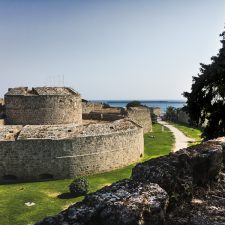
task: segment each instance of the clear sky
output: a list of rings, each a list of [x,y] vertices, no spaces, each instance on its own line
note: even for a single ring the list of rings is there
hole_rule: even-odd
[[[225,0],[219,0],[102,0],[0,0],[0,95],[3,96],[8,87],[23,86],[63,86],[62,78],[64,74],[64,85],[72,87],[81,93],[83,98],[92,99],[183,99],[181,92],[190,90],[193,76],[197,75],[200,62],[209,63],[211,56],[215,55],[220,47],[219,34],[224,30],[225,16]]]

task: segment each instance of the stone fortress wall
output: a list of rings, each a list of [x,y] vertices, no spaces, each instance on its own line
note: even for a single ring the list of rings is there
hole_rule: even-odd
[[[144,133],[146,133],[152,130],[151,112],[150,108],[143,106],[139,106],[141,107],[131,107],[127,108],[115,107],[96,109],[87,113],[86,112],[82,115],[84,120],[96,120],[109,121],[113,121],[118,120],[123,118],[127,118],[134,121],[136,123],[143,127]]]
[[[96,109],[95,110],[88,112],[90,113],[83,113],[82,116],[84,120],[94,120],[109,121],[113,121],[125,118],[125,109],[118,107],[108,107],[110,108],[106,108]]]
[[[100,110],[102,109],[104,105],[103,104],[99,102],[83,101],[82,102],[82,113],[85,114],[89,113],[96,110]]]
[[[5,120],[7,125],[0,126],[0,182],[6,182],[10,180],[26,181],[33,180],[71,178],[77,176],[104,172],[123,167],[138,161],[142,158],[144,153],[143,128],[136,123],[123,116],[114,121],[109,120],[104,122],[99,121],[85,122],[82,121],[82,105],[80,95],[72,89],[64,87],[40,87],[31,89],[25,88],[17,88],[9,89],[5,96]]]
[[[0,130],[0,180],[3,181],[8,179],[27,180],[38,180],[46,178],[60,179],[65,178],[72,178],[76,176],[98,173],[108,171],[122,167],[138,161],[143,157],[144,146],[143,141],[143,129],[131,121],[125,120],[120,120],[112,123],[102,124],[81,125],[77,126],[72,125],[48,125],[38,126],[32,125],[23,127],[21,126],[3,126]]]
[[[148,107],[144,107],[144,106],[142,107],[130,107],[126,110],[126,114],[128,118],[132,120],[138,124],[143,127],[144,134],[152,130],[152,126],[151,115],[150,109]]]
[[[6,124],[17,124],[21,125],[32,124],[57,124],[78,123],[82,123],[82,111],[81,98],[79,94],[69,88],[32,88],[31,90],[25,87],[26,88],[17,88],[9,89],[5,96],[5,104]]]

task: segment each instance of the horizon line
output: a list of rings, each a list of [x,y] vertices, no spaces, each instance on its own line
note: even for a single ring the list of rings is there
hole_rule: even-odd
[[[159,102],[186,102],[186,100],[184,99],[92,99],[88,101],[101,101],[116,102],[120,102],[135,101],[148,102],[146,101]]]

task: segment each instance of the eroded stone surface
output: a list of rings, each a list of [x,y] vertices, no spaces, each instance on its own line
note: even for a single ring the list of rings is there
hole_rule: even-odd
[[[131,121],[124,120],[111,123],[86,125],[82,126],[70,125],[31,125],[23,127],[19,134],[10,129],[12,126],[0,126],[0,141],[2,136],[5,140],[0,142],[0,182],[3,181],[6,175],[12,175],[19,180],[39,180],[46,175],[55,179],[70,178],[109,171],[125,166],[138,161],[143,155],[144,148],[143,137],[143,129]],[[8,135],[6,140],[5,138],[6,133]]]
[[[4,98],[5,102],[5,108],[6,124],[13,125],[31,125],[54,124],[67,124],[72,123],[81,124],[82,120],[82,109],[81,98],[80,94],[76,92],[70,88],[66,87],[38,87],[30,89],[26,87],[22,88],[9,88],[8,92],[6,93]]]
[[[72,206],[68,209],[53,217],[47,218],[37,225],[54,225],[58,224],[79,225],[145,225],[159,224],[172,225],[220,225],[225,224],[225,175],[222,171],[223,167],[223,141],[215,140],[212,142],[207,142],[203,144],[181,150],[175,153],[139,164],[133,170],[132,179],[121,181],[87,196],[83,201]]]
[[[193,185],[203,185],[208,183],[214,179],[218,175],[223,164],[222,165],[223,158],[221,145],[209,143],[199,145],[181,150],[175,153],[170,154],[170,155],[150,160],[146,162],[139,164],[133,168],[132,174],[132,178],[144,182],[150,182],[159,184],[163,188],[167,191],[170,196],[170,203],[174,203],[186,200],[190,200],[192,196]]]
[[[225,223],[225,174],[220,172],[219,178],[217,182],[213,182],[210,186],[200,187],[201,186],[196,186],[193,191],[193,198],[191,202],[187,202],[180,207],[178,207],[167,214],[166,225],[224,225]]]
[[[78,137],[83,137],[94,136],[105,135],[122,132],[124,131],[125,132],[139,129],[138,126],[131,121],[127,120],[118,120],[120,121],[115,121],[111,123],[100,123],[96,124],[78,125],[74,124],[52,125],[27,125],[23,128],[18,137],[18,140],[33,139],[51,139],[55,140],[62,139],[72,139]]]
[[[135,182],[130,180],[124,180],[107,187],[87,196],[83,201],[72,206],[67,210],[54,217],[44,219],[44,220],[36,225],[53,225],[66,224],[83,225],[87,224],[96,225],[132,225],[139,224],[160,225],[164,223],[165,217],[165,211],[168,201],[168,196],[165,191],[156,184],[143,184],[139,182]]]
[[[19,133],[22,129],[24,127],[17,125],[7,125],[5,126],[0,126],[0,141],[14,141],[16,140]]]

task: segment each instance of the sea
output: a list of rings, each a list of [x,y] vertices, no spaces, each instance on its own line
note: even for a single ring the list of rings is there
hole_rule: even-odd
[[[181,108],[185,105],[185,101],[177,100],[142,100],[137,100],[141,102],[141,104],[145,105],[149,107],[159,107],[161,109],[161,113],[165,113],[167,108],[167,107],[171,106],[177,108]],[[112,107],[126,107],[127,103],[131,102],[131,100],[99,100],[94,102],[101,102],[109,104]]]

